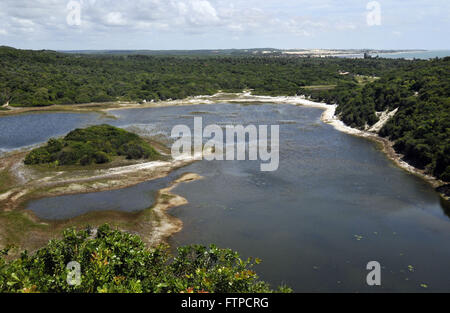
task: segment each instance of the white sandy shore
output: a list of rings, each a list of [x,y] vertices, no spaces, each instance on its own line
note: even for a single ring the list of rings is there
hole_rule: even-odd
[[[148,162],[132,165],[113,168],[106,170],[100,170],[98,178],[105,177],[111,175],[120,175],[132,173],[141,171],[146,170],[151,170],[160,168],[165,167],[177,168],[177,167],[185,165],[198,159],[204,154],[202,152],[201,154],[187,155],[181,156],[176,158],[171,161],[156,161]]]
[[[176,180],[168,187],[159,190],[155,203],[152,209],[153,216],[152,223],[152,233],[146,240],[150,246],[154,246],[163,242],[174,234],[182,230],[183,226],[183,222],[179,219],[167,213],[168,210],[172,208],[187,204],[189,202],[185,198],[173,193],[172,190],[180,184],[198,180],[204,178],[194,173],[186,173]]]

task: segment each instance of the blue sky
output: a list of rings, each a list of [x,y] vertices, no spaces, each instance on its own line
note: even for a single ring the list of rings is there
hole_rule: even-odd
[[[278,48],[362,48],[385,49],[450,49],[450,0],[382,0],[378,1],[360,0],[139,0],[131,1],[111,0],[0,0],[0,44],[19,48],[67,50],[86,49],[210,49],[267,47]]]

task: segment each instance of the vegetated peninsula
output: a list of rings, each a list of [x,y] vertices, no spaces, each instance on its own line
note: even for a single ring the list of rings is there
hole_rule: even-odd
[[[61,139],[50,139],[46,145],[32,150],[25,158],[25,164],[30,165],[40,164],[65,165],[79,165],[84,166],[92,164],[103,164],[111,162],[113,158],[121,156],[129,160],[146,159],[154,160],[159,159],[161,155],[148,143],[137,135],[119,128],[104,124],[105,125],[92,126],[85,129],[77,129],[71,132]]]

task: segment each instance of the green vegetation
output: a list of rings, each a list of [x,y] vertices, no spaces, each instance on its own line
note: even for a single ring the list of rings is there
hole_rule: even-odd
[[[342,82],[334,90],[309,92],[314,99],[338,104],[337,113],[347,125],[361,129],[374,125],[379,120],[375,112],[399,109],[397,114],[382,128],[379,134],[395,142],[394,149],[405,156],[405,160],[411,164],[445,181],[450,181],[450,57],[428,61],[412,61],[408,67],[399,69],[395,68],[380,79],[366,84],[360,85],[355,82]]]
[[[406,66],[410,62],[402,60],[356,60],[333,58],[328,59],[249,56],[234,57],[230,56],[211,57],[205,56],[195,56],[183,57],[171,56],[66,54],[49,51],[26,51],[0,46],[0,104],[10,101],[10,106],[45,106],[53,104],[71,104],[95,102],[107,102],[120,100],[129,101],[180,99],[190,96],[213,94],[220,90],[228,92],[239,92],[245,89],[253,89],[255,94],[280,95],[296,95],[304,85],[334,85],[343,81],[353,81],[353,77],[340,75],[339,71],[347,71],[364,75],[379,75],[395,67]]]
[[[89,229],[78,231],[71,229],[64,230],[62,240],[51,240],[48,245],[40,249],[33,256],[24,251],[19,259],[8,262],[4,259],[9,250],[3,250],[0,259],[0,292],[19,293],[41,292],[84,293],[98,292],[103,293],[198,293],[202,292],[223,293],[272,292],[268,284],[259,280],[256,274],[251,268],[261,260],[242,260],[236,252],[215,247],[191,246],[178,248],[177,256],[171,257],[166,247],[162,246],[148,250],[138,236],[111,229],[107,224],[99,228],[96,233]],[[77,286],[70,286],[67,282],[68,274],[67,263],[77,261],[81,267],[81,283]],[[278,292],[292,292],[288,287],[279,287]]]
[[[41,164],[68,165],[89,165],[93,163],[100,164],[108,163],[116,156],[125,156],[128,160],[142,159],[142,158],[155,160],[160,156],[158,152],[146,142],[136,134],[108,125],[100,125],[82,129],[77,129],[71,132],[62,139],[49,139],[47,145],[33,150],[26,156],[25,161],[26,165]]]

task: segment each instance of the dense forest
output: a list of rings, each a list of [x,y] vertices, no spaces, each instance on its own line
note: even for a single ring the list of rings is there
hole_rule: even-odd
[[[123,156],[130,160],[143,159],[156,159],[161,156],[157,151],[141,138],[137,135],[109,125],[99,125],[89,127],[85,129],[77,129],[71,132],[61,139],[50,139],[45,146],[37,148],[28,153],[24,161],[26,165],[41,164],[68,165],[80,165],[85,166],[93,163],[100,164],[109,163],[116,156]]]
[[[0,49],[0,104],[8,102],[14,106],[42,106],[54,104],[69,104],[126,100],[132,101],[178,99],[190,96],[212,94],[220,90],[232,92],[253,89],[255,94],[284,95],[296,95],[302,86],[319,85],[334,85],[340,82],[354,80],[351,76],[340,75],[340,71],[347,71],[367,75],[380,75],[393,67],[403,67],[409,63],[402,60],[387,60],[382,62],[374,60],[355,60],[332,58],[326,59],[312,58],[264,57],[194,57],[125,55],[111,56],[105,55],[65,54],[49,51],[26,51],[4,47]]]
[[[259,280],[253,266],[260,263],[259,259],[241,259],[237,253],[228,249],[220,249],[214,246],[190,246],[178,248],[177,256],[171,256],[168,247],[162,246],[151,249],[146,248],[139,236],[112,229],[106,224],[95,230],[88,228],[84,230],[66,229],[62,239],[52,240],[45,246],[32,255],[24,251],[19,259],[8,262],[5,257],[9,254],[7,249],[0,251],[0,292],[23,293],[53,293],[58,292],[67,293],[71,292],[76,293],[263,293],[272,292],[268,284]],[[72,275],[67,268],[68,262],[78,262],[81,268],[78,284],[76,274]],[[291,292],[290,288],[282,286],[277,289],[278,292]],[[68,281],[73,282],[69,286]]]
[[[450,58],[430,60],[413,60],[368,58],[362,59],[328,58],[309,58],[270,56],[156,56],[129,54],[112,55],[92,54],[66,54],[50,51],[26,51],[0,46],[0,104],[8,103],[12,106],[44,106],[54,104],[71,104],[95,102],[160,100],[184,98],[188,96],[212,94],[218,91],[239,92],[245,89],[252,89],[254,94],[275,95],[306,95],[315,100],[339,104],[337,112],[342,120],[349,126],[365,129],[379,121],[379,112],[398,109],[397,114],[381,129],[380,134],[394,141],[396,151],[403,154],[408,162],[445,181],[450,181]]]

